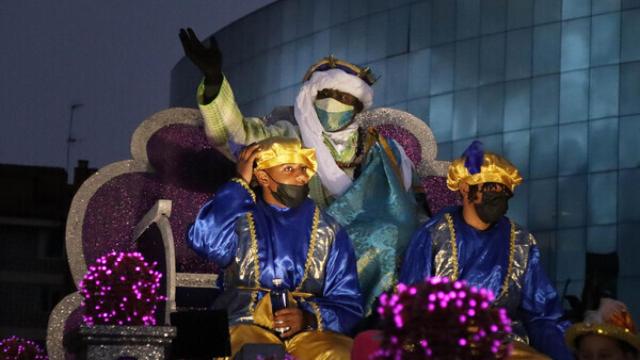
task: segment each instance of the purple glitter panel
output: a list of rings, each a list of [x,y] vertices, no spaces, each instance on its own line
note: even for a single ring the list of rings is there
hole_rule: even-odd
[[[84,307],[80,306],[73,311],[67,318],[64,325],[64,334],[65,338],[69,333],[70,334],[78,330],[83,323],[83,319]],[[65,346],[65,360],[74,360],[79,358],[76,353],[71,351],[72,350]]]
[[[413,162],[415,166],[418,166],[422,160],[421,152],[422,148],[418,139],[406,129],[392,124],[384,124],[376,127],[380,134],[388,138],[392,138],[401,145],[409,159]]]
[[[430,213],[435,214],[444,208],[451,206],[462,204],[461,199],[458,192],[454,192],[448,189],[446,183],[446,178],[438,176],[429,176],[422,179],[422,183],[425,193]]]
[[[170,220],[175,241],[176,259],[176,271],[181,272],[210,273],[216,268],[199,257],[186,246],[186,234],[198,211],[219,185],[229,179],[233,173],[234,165],[208,144],[202,128],[186,125],[171,125],[160,130],[151,137],[147,144],[148,158],[157,173],[131,173],[122,175],[110,180],[97,191],[88,204],[83,227],[83,239],[85,259],[88,264],[110,251],[132,251],[136,248],[133,243],[133,232],[137,224],[158,199],[172,199],[172,213]]]

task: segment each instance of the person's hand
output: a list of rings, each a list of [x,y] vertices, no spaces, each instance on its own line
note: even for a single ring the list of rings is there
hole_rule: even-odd
[[[205,81],[206,85],[216,86],[220,86],[223,80],[222,71],[222,54],[214,37],[212,37],[209,49],[203,45],[191,28],[186,29],[180,29],[179,36],[185,54],[202,72],[205,76]]]
[[[602,298],[600,301],[600,305],[598,311],[603,319],[601,320],[607,321],[617,316],[619,316],[623,313],[627,311],[626,305],[619,301],[609,298]]]
[[[296,334],[302,330],[304,326],[304,315],[302,310],[298,308],[288,308],[277,311],[274,315],[274,321],[273,328],[290,328],[280,336],[284,338],[288,338]]]
[[[239,177],[240,177],[248,184],[250,183],[253,175],[253,168],[254,162],[259,152],[260,148],[259,144],[253,144],[243,149],[241,152],[240,152],[236,166],[236,170]]]

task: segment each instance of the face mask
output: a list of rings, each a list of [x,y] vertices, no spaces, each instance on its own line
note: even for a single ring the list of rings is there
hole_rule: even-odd
[[[314,106],[319,120],[325,131],[332,132],[342,129],[352,122],[354,113],[354,106],[345,104],[332,98],[325,98],[323,99],[319,99],[314,102]]]
[[[509,196],[503,192],[497,192],[485,191],[483,194],[481,203],[477,204],[474,204],[475,209],[478,216],[484,223],[493,224],[502,218],[506,213],[508,209],[508,202]]]
[[[308,184],[302,185],[298,185],[284,184],[276,182],[277,186],[276,192],[272,192],[273,197],[288,208],[295,208],[301,205],[307,197],[309,193],[309,189]]]

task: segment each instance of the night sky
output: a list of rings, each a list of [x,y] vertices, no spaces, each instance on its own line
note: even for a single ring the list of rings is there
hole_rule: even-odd
[[[74,166],[78,159],[88,159],[92,168],[130,158],[129,147],[130,138],[137,125],[150,115],[169,106],[170,70],[184,55],[177,35],[180,27],[191,26],[203,39],[233,21],[273,1],[269,0],[192,0],[188,1],[150,0],[85,1],[75,0],[51,1],[24,0],[20,1],[4,1],[0,7],[0,30],[3,48],[0,60],[0,163],[61,167]],[[76,141],[68,145],[69,133]]]

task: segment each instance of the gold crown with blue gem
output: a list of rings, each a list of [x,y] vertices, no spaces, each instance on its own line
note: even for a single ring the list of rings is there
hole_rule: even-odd
[[[322,71],[327,71],[333,69],[338,69],[355,76],[361,79],[370,86],[374,84],[378,79],[374,75],[369,67],[361,67],[343,60],[337,59],[335,56],[331,55],[322,59],[310,67],[303,78],[303,82],[308,81],[315,72]]]

